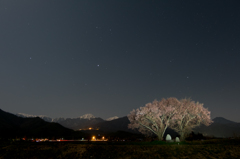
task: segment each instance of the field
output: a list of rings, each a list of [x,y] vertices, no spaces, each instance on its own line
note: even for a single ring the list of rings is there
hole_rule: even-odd
[[[25,158],[33,159],[48,158],[60,158],[58,159],[65,158],[80,158],[99,159],[103,158],[105,159],[109,158],[124,159],[137,159],[142,158],[146,159],[165,158],[171,158],[175,159],[180,158],[197,158],[201,159],[208,158],[224,158],[228,159],[235,158],[240,158],[240,139],[213,139],[215,140],[197,141],[190,141],[178,144],[178,143],[152,142],[54,142],[56,143],[48,142],[43,142],[39,143],[33,142],[0,142],[0,158],[6,159],[10,159],[14,158],[18,159]]]

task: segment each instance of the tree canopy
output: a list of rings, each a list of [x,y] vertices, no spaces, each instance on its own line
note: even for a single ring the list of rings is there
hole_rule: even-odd
[[[179,101],[176,97],[169,97],[171,98],[164,99],[164,98],[160,101],[155,100],[150,103],[148,103],[144,106],[130,112],[131,113],[127,116],[131,123],[127,126],[132,129],[138,129],[142,133],[146,135],[154,134],[157,135],[159,140],[162,140],[164,134],[168,126],[173,129],[180,134],[181,141],[185,139],[187,133],[191,132],[193,128],[200,125],[200,124],[209,125],[213,122],[210,118],[210,111],[203,107],[203,104],[199,103],[200,102],[195,102],[190,99],[183,99]]]

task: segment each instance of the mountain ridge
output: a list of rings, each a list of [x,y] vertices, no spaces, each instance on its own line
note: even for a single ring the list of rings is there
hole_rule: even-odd
[[[119,118],[108,121],[101,118],[92,118],[88,119],[78,118],[59,118],[57,122],[58,123],[63,126],[70,129],[77,130],[90,130],[90,129],[94,130],[98,130],[110,132],[119,131],[124,131],[137,133],[139,131],[128,129],[128,125],[130,122],[126,116],[123,117]],[[224,118],[222,117],[217,117],[211,120],[215,121],[209,126],[201,125],[200,126],[193,129],[193,131],[197,133],[201,133],[206,136],[213,136],[222,138],[236,136],[240,136],[240,123],[235,122]],[[11,128],[11,125],[7,125],[8,128]],[[170,133],[173,133],[169,128]]]
[[[63,127],[61,124],[52,122],[47,122],[42,119],[38,117],[34,117],[24,118],[17,116],[11,113],[6,112],[0,109],[0,138],[12,138],[28,136],[29,137],[48,137],[55,138],[64,136],[66,137],[70,137],[79,135],[82,132],[76,132],[68,128]]]
[[[101,118],[99,117],[95,117],[93,114],[89,113],[83,115],[78,117],[68,118],[61,117],[53,118],[49,117],[45,115],[34,115],[23,113],[16,113],[15,115],[22,117],[39,117],[45,120],[53,122],[55,121],[55,122],[59,119],[65,120],[66,119],[75,119],[79,118],[84,119],[89,119],[89,120],[93,118]],[[118,116],[112,116],[114,117],[110,117],[104,120],[108,121],[113,120],[119,118]],[[52,120],[47,120],[50,119]]]

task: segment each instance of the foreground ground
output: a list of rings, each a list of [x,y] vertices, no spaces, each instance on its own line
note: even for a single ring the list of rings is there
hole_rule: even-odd
[[[167,144],[163,142],[96,142],[85,143],[81,142],[59,142],[55,143],[47,142],[38,143],[32,142],[0,142],[0,158],[7,159],[18,158],[16,159],[27,158],[37,159],[44,158],[60,158],[84,158],[99,159],[103,158],[105,159],[109,158],[124,159],[137,159],[142,158],[146,159],[165,158],[197,158],[201,159],[208,158],[224,158],[228,159],[235,158],[240,158],[240,140],[233,139],[225,140],[227,139],[223,139],[219,140],[197,141],[192,142],[180,143],[181,144],[175,143]]]

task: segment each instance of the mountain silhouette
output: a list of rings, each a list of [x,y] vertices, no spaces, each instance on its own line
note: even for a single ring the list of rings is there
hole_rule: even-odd
[[[127,116],[119,118],[109,121],[104,120],[101,118],[91,118],[87,119],[81,118],[75,118],[59,119],[57,123],[52,122],[50,123],[43,120],[38,117],[25,118],[19,117],[10,113],[5,112],[0,109],[0,136],[14,136],[16,133],[21,136],[26,135],[31,136],[74,136],[77,132],[80,133],[79,131],[72,131],[75,130],[93,128],[93,130],[98,130],[102,132],[108,132],[112,133],[113,132],[122,131],[130,133],[137,133],[139,134],[138,130],[133,130],[128,128],[128,125],[130,122],[127,117]],[[222,117],[217,117],[213,119],[214,122],[209,126],[202,125],[193,129],[194,132],[203,134],[205,136],[210,136],[223,138],[227,137],[240,136],[240,123],[234,122],[229,120]],[[168,127],[164,135],[169,134],[173,137],[179,135],[173,130]]]
[[[56,118],[51,118],[44,115],[32,115],[21,113],[17,113],[16,115],[20,117],[27,118],[34,117],[38,117],[48,122],[53,122],[58,123],[63,126],[67,128],[75,130],[84,129],[88,129],[89,127],[93,127],[93,125],[104,121],[102,118],[96,117],[91,114],[86,114],[76,118],[62,118],[64,117]]]
[[[91,127],[95,127],[95,124],[100,123],[105,121],[101,118],[93,118],[89,119],[79,118],[66,118],[68,119],[58,121],[58,123],[67,128],[75,130],[83,129],[87,129]]]
[[[214,123],[227,124],[231,124],[235,123],[235,124],[238,122],[234,122],[226,119],[222,117],[217,117],[213,119]]]
[[[222,117],[217,117],[213,119],[213,123],[209,126],[202,125],[194,129],[194,132],[198,132],[203,134],[205,136],[210,136],[217,137],[221,138],[232,137],[240,136],[240,123],[234,122],[235,121],[231,121]]]
[[[7,138],[26,137],[24,136],[30,137],[34,137],[43,138],[41,137],[56,138],[63,137],[68,138],[73,136],[77,136],[81,133],[79,132],[74,132],[73,130],[66,128],[61,125],[57,123],[53,123],[47,122],[42,119],[38,117],[30,118],[23,118],[4,111],[0,109],[0,138]]]

